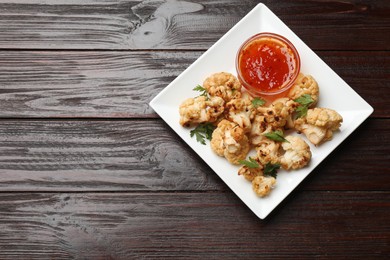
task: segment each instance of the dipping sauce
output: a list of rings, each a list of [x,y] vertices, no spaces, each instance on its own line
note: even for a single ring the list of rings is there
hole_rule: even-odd
[[[286,92],[293,84],[299,74],[300,66],[300,61],[299,56],[294,46],[286,39],[279,35],[271,33],[259,33],[247,40],[241,47],[237,55],[236,66],[239,80],[250,93],[256,96],[275,96],[279,97],[281,93]]]

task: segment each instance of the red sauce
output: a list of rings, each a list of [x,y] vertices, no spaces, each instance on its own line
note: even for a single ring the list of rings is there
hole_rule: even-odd
[[[287,82],[291,81],[294,76],[296,68],[296,60],[290,48],[282,42],[271,38],[261,38],[249,43],[241,52],[239,59],[239,69],[243,80],[257,91],[264,92],[276,92],[284,88]]]

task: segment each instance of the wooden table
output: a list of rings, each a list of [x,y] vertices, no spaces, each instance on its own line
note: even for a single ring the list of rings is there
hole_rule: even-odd
[[[389,256],[390,213],[389,85],[390,73],[390,4],[389,0],[367,1],[263,1],[277,15],[360,95],[375,108],[375,112],[344,142],[265,220],[258,219],[217,176],[157,115],[148,105],[149,101],[194,61],[258,3],[250,0],[175,1],[163,0],[144,1],[84,0],[1,0],[0,8],[0,259],[65,259],[198,258],[308,258],[385,258]]]

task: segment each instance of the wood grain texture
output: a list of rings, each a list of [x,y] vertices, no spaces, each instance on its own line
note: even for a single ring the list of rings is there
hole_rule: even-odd
[[[165,87],[200,55],[200,52],[189,53],[183,52],[91,52],[0,52],[0,117],[104,117],[108,118],[123,117],[157,117],[147,103]]]
[[[203,53],[199,51],[173,51],[165,52],[161,51],[145,52],[93,52],[72,51],[68,52],[50,51],[0,51],[0,117],[70,117],[133,118],[158,117],[147,103],[154,97]],[[390,58],[387,52],[354,52],[322,51],[317,54],[358,93],[375,108],[374,117],[389,117],[390,100],[386,97],[390,94],[389,84]]]
[[[233,0],[192,1],[170,0],[143,1],[127,0],[123,1],[89,0],[60,1],[22,0],[2,0],[0,6],[0,48],[41,49],[201,49],[207,49],[252,9],[259,2],[252,0]],[[374,1],[262,1],[313,49],[354,50],[389,50],[388,41],[388,32],[390,28],[390,19],[387,13],[390,8],[388,0]]]
[[[95,259],[166,258],[173,257],[182,259],[205,258],[235,259],[240,258],[289,258],[301,259],[346,257],[357,258],[383,258],[389,255],[389,202],[390,192],[306,192],[295,193],[265,221],[260,220],[234,195],[227,193],[189,193],[139,194],[135,193],[43,194],[0,194],[0,204],[2,235],[0,242],[0,258],[57,259]]]
[[[304,0],[262,1],[278,16],[359,94],[374,107],[375,112],[321,164],[263,222],[254,215],[184,141],[179,138],[148,106],[149,101],[253,8],[260,1],[246,0],[0,0],[0,259],[208,259],[212,258],[231,259],[286,259],[387,259],[390,254],[390,203],[389,100],[390,58],[389,54],[390,4],[389,0]]]
[[[159,120],[103,121],[28,121],[2,120],[0,124],[0,191],[202,191],[206,190],[223,191],[229,190],[211,169],[163,122]],[[301,189],[310,190],[388,190],[390,159],[388,149],[390,126],[388,119],[372,120],[366,122],[317,168],[303,184]]]
[[[198,158],[191,158],[195,156],[162,122],[145,121],[141,120],[124,122],[112,121],[53,121],[3,121],[0,125],[0,151],[2,155],[0,161],[0,185],[2,190],[33,190],[38,189],[61,190],[182,190],[215,189],[219,184],[216,177],[205,164],[200,164]]]

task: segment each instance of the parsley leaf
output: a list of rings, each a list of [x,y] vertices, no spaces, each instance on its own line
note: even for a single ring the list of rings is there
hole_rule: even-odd
[[[206,89],[201,86],[202,85],[198,85],[192,90],[200,92],[200,96],[205,96],[208,100],[208,95]]]
[[[270,139],[275,141],[282,142],[289,142],[288,140],[284,138],[284,136],[283,131],[279,130],[277,130],[273,132],[266,133],[263,135]]]
[[[297,114],[297,118],[303,117],[306,116],[308,109],[308,108],[314,101],[310,95],[309,94],[305,94],[300,97],[294,100],[296,102],[300,104],[297,108],[296,110]]]
[[[265,166],[263,171],[264,175],[272,176],[272,177],[276,178],[277,176],[277,170],[280,169],[280,164],[276,163],[277,164],[273,164],[268,162]]]
[[[296,102],[302,105],[311,105],[314,101],[311,96],[312,95],[306,94],[305,94],[300,97],[294,100]]]
[[[252,100],[252,105],[256,108],[260,106],[262,106],[266,103],[265,100],[264,100],[260,98],[257,97]]]
[[[297,114],[296,116],[297,118],[304,117],[306,116],[308,111],[308,107],[307,106],[303,106],[302,105],[298,106],[296,110]]]
[[[209,123],[202,123],[204,124],[199,124],[196,128],[190,131],[190,136],[192,137],[195,135],[197,142],[199,142],[204,145],[206,144],[205,139],[211,140],[212,134],[215,128],[216,128],[213,124]]]
[[[248,167],[249,168],[258,168],[260,167],[257,161],[254,159],[250,157],[249,156],[249,160],[239,160],[239,163],[243,165]]]

